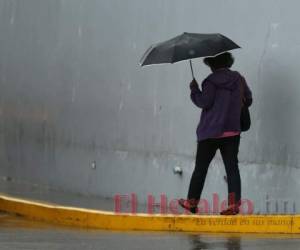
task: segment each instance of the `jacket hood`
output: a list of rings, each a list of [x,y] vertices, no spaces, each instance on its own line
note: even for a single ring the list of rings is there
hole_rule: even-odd
[[[241,76],[240,75],[237,71],[230,71],[232,70],[225,68],[227,69],[220,69],[214,72],[207,77],[206,80],[216,85],[218,86],[216,87],[232,90],[236,88],[238,83]]]

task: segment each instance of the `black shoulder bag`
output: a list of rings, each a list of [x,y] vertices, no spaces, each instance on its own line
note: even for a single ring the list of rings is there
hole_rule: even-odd
[[[241,131],[244,132],[249,130],[251,125],[251,121],[249,108],[245,105],[244,104],[244,94],[245,84],[243,80],[242,79],[241,86],[241,106],[240,123]]]

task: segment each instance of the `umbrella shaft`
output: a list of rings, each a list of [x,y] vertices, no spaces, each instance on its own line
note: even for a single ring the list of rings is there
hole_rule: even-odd
[[[189,60],[191,71],[193,79],[195,79],[194,74],[192,63],[192,62],[193,61]]]

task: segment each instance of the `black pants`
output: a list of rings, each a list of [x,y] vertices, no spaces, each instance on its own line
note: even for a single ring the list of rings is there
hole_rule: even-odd
[[[229,204],[239,204],[241,197],[241,183],[239,170],[238,165],[238,156],[240,140],[240,135],[237,136],[227,137],[224,138],[208,139],[198,142],[197,146],[196,161],[195,168],[191,178],[188,194],[188,199],[198,202],[200,198],[209,166],[218,149],[220,149],[221,154],[225,167],[227,177],[228,189],[228,198]]]

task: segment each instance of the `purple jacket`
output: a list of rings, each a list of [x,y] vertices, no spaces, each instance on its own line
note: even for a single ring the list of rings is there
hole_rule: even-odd
[[[243,76],[241,76],[239,72],[224,68],[225,69],[220,69],[209,75],[202,83],[202,91],[197,87],[192,87],[190,96],[193,103],[198,107],[202,109],[202,111],[199,124],[197,128],[197,140],[201,141],[206,139],[220,136],[224,131],[241,131],[240,126],[241,98],[241,83],[244,82],[244,102],[246,106],[250,106],[252,103],[252,94]]]

